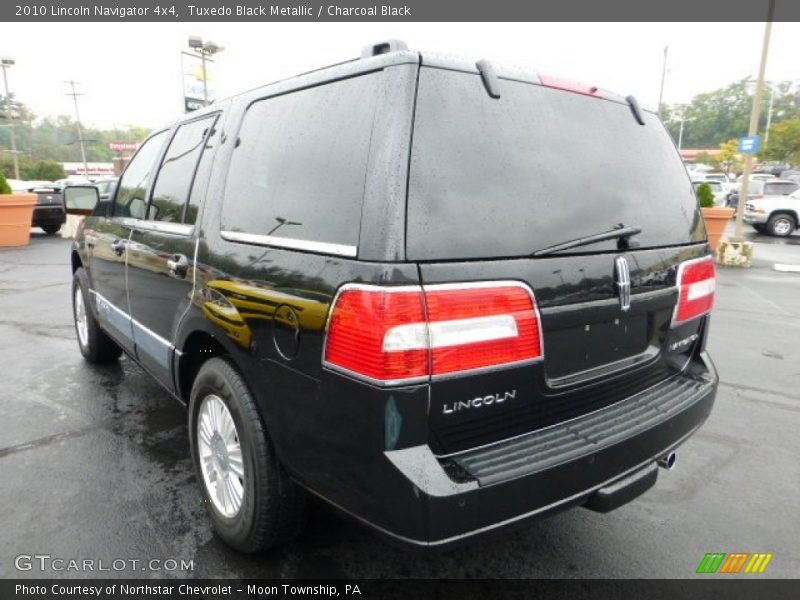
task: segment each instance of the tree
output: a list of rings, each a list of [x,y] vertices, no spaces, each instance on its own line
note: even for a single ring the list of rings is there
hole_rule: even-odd
[[[768,147],[758,155],[762,160],[769,160],[797,165],[800,164],[800,118],[796,118],[777,123],[771,126],[769,132]]]
[[[742,162],[738,153],[738,142],[735,138],[719,144],[720,153],[710,159],[712,165],[724,171],[726,175],[730,175],[731,171],[739,171],[742,167]]]
[[[66,177],[66,174],[61,164],[51,160],[44,160],[36,163],[29,169],[26,172],[25,178],[30,180],[55,181]]]
[[[726,140],[747,135],[753,99],[753,81],[747,78],[735,82],[723,88],[695,96],[687,106],[673,105],[665,109],[665,122],[674,139],[677,139],[680,126],[680,117],[684,118],[683,148],[713,148]],[[773,123],[791,119],[800,118],[800,86],[798,82],[784,81],[770,84],[765,97],[765,103],[769,103],[769,94],[773,95]],[[762,109],[759,127],[760,131],[766,126],[767,111]]]

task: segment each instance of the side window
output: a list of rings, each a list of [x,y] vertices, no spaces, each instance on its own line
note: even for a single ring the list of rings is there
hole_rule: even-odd
[[[212,129],[206,136],[205,147],[201,155],[190,193],[188,202],[184,216],[184,223],[191,225],[195,224],[201,203],[206,191],[214,156],[214,148],[217,142],[217,137],[215,137],[219,128],[217,121],[213,121],[210,125]]]
[[[179,223],[183,222],[184,211],[198,164],[209,134],[216,119],[216,115],[182,124],[177,130],[167,150],[156,178],[148,214],[149,220]]]
[[[164,131],[149,138],[141,147],[128,165],[119,182],[114,204],[113,215],[143,219],[145,214],[145,196],[149,178],[168,132]]]
[[[222,220],[223,230],[326,243],[357,245],[377,89],[380,73],[356,77],[255,102],[249,108],[243,121],[227,177]]]

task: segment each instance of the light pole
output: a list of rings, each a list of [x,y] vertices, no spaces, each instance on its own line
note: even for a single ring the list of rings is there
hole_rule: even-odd
[[[190,48],[199,53],[201,59],[201,63],[203,84],[203,106],[209,105],[208,96],[206,60],[212,60],[210,57],[224,50],[225,48],[211,41],[204,42],[200,36],[189,36],[188,44]]]
[[[663,61],[661,78],[659,95],[658,104],[658,113],[659,117],[662,117],[662,107],[663,97],[667,67],[668,45],[664,47],[663,53],[664,55]]]
[[[769,0],[767,19],[765,27],[759,70],[748,132],[748,136],[756,136],[758,129],[762,97],[765,80],[765,73],[768,55],[775,4],[775,0]],[[749,181],[753,166],[753,153],[747,153],[745,157],[741,188],[739,194],[736,216],[735,232],[733,241],[739,243],[744,242],[743,233],[743,215],[749,192]]]
[[[685,115],[686,105],[679,105],[679,113],[677,118],[680,124],[679,127],[679,133],[677,143],[677,148],[679,152],[682,148],[682,143],[684,131],[684,125],[687,120]]]
[[[5,91],[5,108],[6,116],[10,133],[11,148],[15,179],[20,180],[19,167],[12,113],[11,110],[11,100],[8,83],[7,74],[7,69],[16,64],[13,58],[3,57],[0,61],[2,67]]]

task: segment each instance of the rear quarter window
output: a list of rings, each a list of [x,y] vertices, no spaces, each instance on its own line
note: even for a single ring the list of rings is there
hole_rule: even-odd
[[[638,125],[628,105],[526,83],[500,79],[501,98],[490,98],[478,75],[422,67],[420,74],[409,180],[407,251],[410,260],[459,259],[526,256],[539,249],[613,228],[619,224],[643,227],[636,239],[642,248],[686,244],[706,239],[693,188],[672,141],[656,116],[644,111],[645,126]],[[608,241],[568,251],[577,253],[616,249],[616,242]]]
[[[241,127],[226,182],[222,221],[222,230],[318,242],[357,246],[360,229],[360,223],[379,72],[343,80],[254,102],[248,109]]]

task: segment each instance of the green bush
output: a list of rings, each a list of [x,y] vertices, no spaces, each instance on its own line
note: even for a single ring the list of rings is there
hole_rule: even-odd
[[[707,183],[701,183],[697,188],[696,193],[700,206],[704,208],[710,208],[715,206],[715,202],[714,195],[709,184]]]
[[[5,175],[0,171],[0,194],[11,194],[12,190],[6,179]]]

